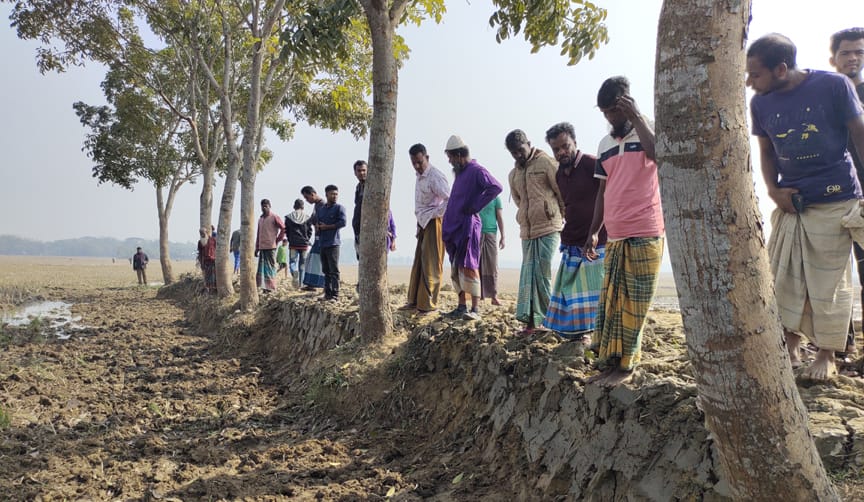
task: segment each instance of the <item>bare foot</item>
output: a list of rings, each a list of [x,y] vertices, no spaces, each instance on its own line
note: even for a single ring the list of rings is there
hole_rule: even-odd
[[[786,343],[793,369],[799,368],[802,364],[800,349],[801,336],[784,330],[785,338]]]
[[[632,370],[623,370],[619,368],[613,368],[601,382],[598,382],[598,384],[604,387],[610,388],[615,387],[620,384],[628,380],[632,375]]]
[[[835,360],[835,355],[833,350],[824,349],[820,349],[815,358],[812,364],[802,371],[801,378],[817,381],[825,381],[837,375],[837,370]]]
[[[496,306],[500,306],[501,304],[501,303],[497,297],[493,297],[491,300],[491,304]]]

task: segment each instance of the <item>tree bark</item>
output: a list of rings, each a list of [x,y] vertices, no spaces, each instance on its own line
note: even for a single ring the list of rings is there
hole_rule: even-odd
[[[837,500],[808,429],[808,417],[794,381],[778,315],[760,216],[757,210],[749,152],[743,80],[745,69],[744,51],[750,15],[750,1],[691,2],[682,0],[665,0],[660,19],[657,48],[655,94],[658,161],[669,247],[690,357],[696,375],[700,404],[736,500]]]
[[[361,0],[369,25],[373,51],[373,113],[371,125],[367,180],[364,193],[360,235],[358,282],[360,329],[363,337],[370,340],[379,339],[391,333],[393,328],[392,313],[390,309],[387,276],[387,251],[385,247],[394,158],[398,86],[398,69],[393,47],[393,38],[402,9],[396,4],[388,11],[387,2]]]
[[[170,251],[168,231],[168,225],[170,214],[171,199],[170,195],[168,204],[163,200],[162,187],[156,185],[157,207],[159,226],[159,250],[160,262],[163,278],[163,283],[166,285],[172,284],[174,280],[172,265],[170,255]]]

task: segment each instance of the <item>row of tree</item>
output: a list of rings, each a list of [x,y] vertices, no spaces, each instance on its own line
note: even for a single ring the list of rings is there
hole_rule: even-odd
[[[37,60],[41,71],[61,71],[69,66],[98,60],[109,68],[103,86],[108,106],[76,105],[76,111],[90,131],[85,145],[99,180],[129,186],[144,178],[156,187],[164,281],[172,280],[167,245],[167,222],[174,196],[181,185],[201,179],[201,226],[209,229],[215,176],[220,172],[226,181],[219,205],[217,273],[220,295],[232,294],[228,245],[237,180],[241,186],[242,256],[239,302],[246,309],[258,303],[252,258],[255,215],[254,188],[256,173],[270,160],[262,138],[266,127],[287,141],[299,122],[369,137],[369,171],[364,195],[360,271],[360,333],[374,339],[393,330],[387,292],[385,251],[374,243],[384,242],[394,159],[398,69],[408,50],[395,30],[400,24],[442,19],[445,0],[0,0],[14,5],[12,20],[21,38],[42,40]],[[806,412],[796,389],[781,334],[752,182],[741,79],[750,13],[750,0],[717,1],[666,0],[661,14],[656,65],[657,148],[670,250],[689,349],[707,425],[716,441],[721,462],[736,499],[833,500],[837,499],[807,430]],[[549,45],[559,46],[571,64],[594,53],[606,41],[605,10],[585,0],[491,0],[495,10],[489,21],[499,41],[520,34],[536,49]]]
[[[139,238],[128,238],[123,240],[101,237],[85,237],[73,239],[64,239],[46,242],[23,238],[11,235],[0,235],[0,255],[53,256],[92,257],[130,258],[135,252],[136,247],[142,247],[145,251],[158,249],[160,243],[155,240]],[[179,243],[173,241],[170,245],[174,258],[187,260],[196,258],[197,251],[195,242]]]

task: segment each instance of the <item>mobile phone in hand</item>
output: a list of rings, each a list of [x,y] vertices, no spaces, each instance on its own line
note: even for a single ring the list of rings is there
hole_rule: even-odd
[[[804,209],[805,209],[804,198],[800,193],[796,193],[791,195],[792,204],[795,209],[797,213],[803,213]]]

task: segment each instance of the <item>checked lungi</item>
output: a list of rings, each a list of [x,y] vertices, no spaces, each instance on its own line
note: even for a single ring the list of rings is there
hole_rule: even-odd
[[[562,244],[560,248],[562,256],[543,326],[555,331],[565,338],[577,338],[581,335],[594,331],[599,300],[605,274],[604,268],[605,246],[600,246],[596,250],[600,257],[590,261],[584,258],[581,247]]]
[[[641,343],[644,326],[657,287],[664,243],[664,237],[638,237],[607,242],[606,249],[604,286],[600,297],[593,348],[597,354],[597,363],[599,367],[616,366],[623,370],[632,370],[641,359]]]
[[[258,250],[258,266],[256,276],[256,283],[258,287],[263,287],[263,289],[272,291],[276,289],[276,275],[277,271],[276,264],[276,249]]]
[[[555,232],[533,239],[522,240],[523,258],[519,284],[516,313],[516,319],[535,327],[542,323],[548,309],[551,289],[551,261],[553,253],[559,242],[559,232]]]

